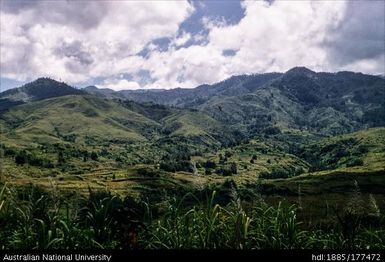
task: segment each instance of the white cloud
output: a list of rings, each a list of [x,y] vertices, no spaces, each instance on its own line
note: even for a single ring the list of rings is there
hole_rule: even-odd
[[[83,82],[98,77],[107,79],[101,86],[116,89],[136,89],[140,87],[138,82],[146,88],[159,88],[194,87],[200,84],[217,82],[235,74],[281,71],[285,71],[295,66],[302,65],[317,71],[327,71],[350,70],[376,74],[384,72],[383,36],[384,26],[383,2],[373,2],[325,1],[275,1],[270,4],[265,1],[243,1],[244,17],[236,24],[228,25],[225,20],[212,20],[206,17],[202,19],[204,29],[209,31],[207,36],[203,30],[195,35],[182,30],[181,23],[194,12],[193,3],[186,1],[49,1],[36,1],[20,8],[13,6],[3,10],[1,14],[1,62],[2,76],[18,80],[28,80],[41,76],[48,76],[72,83]],[[169,38],[170,46],[162,51],[151,41],[160,38]],[[140,80],[140,71],[148,71],[153,82],[143,84]],[[223,50],[238,50],[233,56],[223,56]],[[135,82],[119,78],[120,74],[130,74]],[[148,52],[145,58],[137,54],[146,47]],[[183,47],[190,40],[201,43]],[[364,6],[365,12],[359,12]]]
[[[183,34],[179,37],[175,39],[174,43],[177,47],[182,46],[188,42],[191,38],[191,34],[189,33],[183,32]]]
[[[240,73],[247,73],[273,71],[285,71],[297,65],[305,65],[314,69],[321,69],[325,63],[325,52],[320,45],[327,31],[337,25],[344,18],[345,2],[336,2],[322,1],[312,2],[302,1],[293,3],[289,1],[277,1],[270,5],[266,2],[256,1],[244,2],[245,16],[238,24],[227,26],[211,26],[209,37],[209,47],[220,50],[232,49],[239,50],[235,56],[227,58],[227,63],[222,65],[224,71],[229,75]]]
[[[105,81],[103,84],[99,85],[97,85],[97,87],[102,88],[108,88],[116,91],[125,90],[136,90],[141,88],[139,84],[137,82],[133,81],[129,81],[125,79],[112,79]]]
[[[208,42],[205,46],[191,46],[179,49],[170,49],[166,52],[153,52],[148,60],[143,65],[157,81],[150,85],[153,88],[194,87],[199,84],[216,82],[235,74],[277,71],[285,71],[297,65],[305,65],[314,69],[323,69],[326,59],[326,55],[320,44],[323,40],[326,31],[336,26],[344,18],[345,2],[334,3],[326,2],[300,2],[278,1],[272,5],[259,1],[244,2],[245,16],[238,24],[228,25],[223,21],[211,21],[203,18],[205,26],[209,29]],[[234,56],[223,56],[223,50],[238,50]]]
[[[364,54],[361,59],[344,64],[336,63],[335,58],[330,56],[330,45],[335,47],[337,39],[345,38],[342,33],[336,37],[341,27],[349,27],[352,23],[346,24],[352,11],[351,3],[343,1],[275,1],[271,5],[263,1],[243,1],[245,15],[238,24],[229,25],[224,21],[212,21],[207,18],[203,19],[204,26],[209,29],[207,44],[178,49],[169,49],[166,53],[153,52],[150,57],[143,65],[157,81],[150,85],[153,88],[194,87],[199,84],[216,82],[236,74],[267,72],[284,72],[295,66],[305,66],[317,71],[329,71],[350,70],[376,74],[384,71],[384,49],[378,57],[366,58]],[[381,27],[372,28],[372,23],[362,23],[359,30],[353,34],[349,31],[350,36],[349,41],[356,51],[371,49],[365,46],[368,39],[364,36],[358,37],[359,33],[363,34],[369,30],[376,32],[381,31]],[[222,51],[229,50],[237,50],[236,55],[224,57]],[[343,45],[336,48],[342,52],[347,45]],[[385,22],[377,15],[377,24]],[[378,9],[378,6],[373,6],[368,9]],[[356,5],[354,10],[360,9],[360,5]],[[346,54],[352,56],[357,56],[357,52],[353,54]],[[379,44],[383,46],[383,41],[379,40]],[[355,20],[355,25],[363,19],[359,21]]]
[[[61,79],[73,83],[84,81],[93,77],[112,76],[121,73],[128,73],[135,66],[139,66],[141,59],[135,55],[143,49],[146,44],[157,38],[166,37],[174,38],[178,32],[179,26],[194,10],[193,6],[187,1],[90,1],[37,1],[25,7],[19,9],[16,3],[4,2],[4,7],[1,12],[1,62],[2,76],[20,80],[29,80],[43,75]],[[65,52],[57,52],[64,46]],[[65,46],[72,46],[69,51]],[[73,48],[78,46],[79,50]]]

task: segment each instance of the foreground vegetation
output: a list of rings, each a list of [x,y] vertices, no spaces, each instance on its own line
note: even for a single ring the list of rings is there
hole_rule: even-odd
[[[242,202],[234,188],[231,192],[231,197],[227,203],[223,203],[222,196],[215,192],[205,193],[204,202],[199,195],[188,194],[181,198],[170,196],[164,198],[159,202],[151,202],[143,195],[143,201],[129,197],[120,198],[107,192],[90,192],[88,197],[62,198],[54,192],[50,193],[30,185],[20,190],[11,189],[4,185],[0,192],[0,248],[5,249],[13,248],[54,249],[112,248],[127,249],[214,249],[218,248],[247,249],[338,248],[354,248],[361,249],[385,247],[385,217],[372,197],[371,204],[363,203],[358,189],[352,194],[349,202],[333,213],[334,218],[326,223],[308,226],[297,216],[302,207],[297,205],[289,205],[281,202],[276,205],[269,205],[259,196],[251,202]]]

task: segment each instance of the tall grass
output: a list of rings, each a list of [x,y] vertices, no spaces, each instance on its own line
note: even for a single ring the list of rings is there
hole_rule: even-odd
[[[282,249],[315,248],[385,248],[384,217],[372,197],[370,212],[363,211],[359,205],[359,192],[352,198],[357,204],[347,203],[345,209],[338,210],[336,223],[328,229],[316,228],[307,228],[297,217],[297,206],[282,202],[275,206],[267,205],[262,198],[258,198],[251,204],[242,202],[233,188],[232,201],[227,204],[220,204],[220,197],[215,191],[208,195],[205,202],[190,194],[180,199],[171,196],[165,203],[151,203],[128,198],[122,199],[107,192],[90,192],[89,197],[80,199],[71,204],[66,200],[33,187],[27,187],[21,191],[12,190],[5,185],[0,188],[0,248],[33,249],[132,248],[157,249]]]
[[[141,242],[145,248],[168,248],[166,249],[191,248],[207,249],[218,248],[244,248],[248,234],[248,230],[251,220],[242,209],[240,206],[234,206],[230,208],[224,208],[214,202],[215,191],[208,200],[205,206],[198,204],[190,209],[183,208],[183,200],[178,203],[176,199],[172,199],[168,204],[167,211],[162,217],[148,225],[146,229],[142,234],[142,238]]]

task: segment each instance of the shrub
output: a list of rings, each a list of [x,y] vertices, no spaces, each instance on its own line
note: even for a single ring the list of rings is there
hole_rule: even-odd
[[[23,164],[27,163],[28,159],[27,155],[25,151],[20,151],[22,152],[18,152],[15,157],[15,163],[19,165],[23,165]]]
[[[98,159],[98,154],[97,153],[93,151],[90,156],[91,159],[95,161],[99,160]]]
[[[158,172],[155,170],[151,168],[145,167],[137,169],[138,176],[139,175],[147,177],[158,177],[160,176]]]
[[[270,179],[283,178],[287,178],[292,176],[292,173],[283,169],[279,168],[276,168],[269,172],[263,172],[259,174],[259,177],[265,179]]]
[[[204,166],[205,168],[209,168],[213,169],[217,167],[215,166],[217,166],[215,162],[211,161],[210,162],[209,160],[205,162]]]
[[[182,171],[189,172],[193,172],[194,168],[191,162],[189,161],[183,160],[181,160],[176,162],[174,161],[167,161],[160,163],[160,169],[161,169],[168,172],[173,172]]]
[[[364,145],[362,144],[360,145],[354,150],[353,155],[361,155],[365,154],[369,152],[369,149],[367,145]]]
[[[233,162],[233,163],[230,164],[230,170],[232,173],[233,174],[237,174],[237,164]]]
[[[225,176],[230,176],[234,174],[237,174],[237,167],[236,163],[231,163],[228,165],[226,165],[217,170],[217,173],[222,175]]]
[[[229,158],[233,155],[232,152],[228,151],[225,152],[225,157],[228,158]]]
[[[50,162],[50,160],[41,158],[25,150],[18,152],[15,156],[15,163],[19,165],[28,164],[34,166],[39,166],[47,168],[52,168],[54,167],[53,163]]]
[[[267,135],[271,135],[280,134],[281,132],[281,131],[278,127],[270,126],[272,127],[268,127],[264,129],[264,133]]]
[[[358,158],[353,158],[355,159],[350,159],[346,164],[347,167],[362,166],[363,166],[364,163],[362,159]]]

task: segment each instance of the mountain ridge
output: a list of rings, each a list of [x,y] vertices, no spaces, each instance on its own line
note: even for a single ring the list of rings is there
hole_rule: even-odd
[[[37,79],[18,88],[10,89],[0,93],[0,111],[7,109],[13,106],[35,101],[38,101],[50,98],[63,96],[68,95],[83,95],[87,93],[82,90],[77,89],[63,82],[60,82],[50,78],[42,78]]]
[[[345,71],[334,73],[318,73],[304,67],[295,67],[284,73],[275,73],[234,76],[212,85],[202,85],[192,89],[150,90],[121,91],[117,92],[109,89],[99,89],[93,86],[80,90],[51,79],[41,78],[14,90],[10,90],[0,93],[0,107],[4,110],[26,103],[68,95],[84,95],[88,94],[111,100],[116,102],[128,100],[136,103],[134,107],[147,116],[152,115],[139,104],[149,104],[149,107],[159,112],[174,111],[173,107],[184,109],[192,109],[197,110],[222,124],[240,131],[247,136],[262,132],[272,127],[280,129],[303,129],[326,135],[347,133],[365,128],[385,125],[385,89],[385,80],[380,77]],[[169,109],[158,109],[154,104],[170,107]]]

